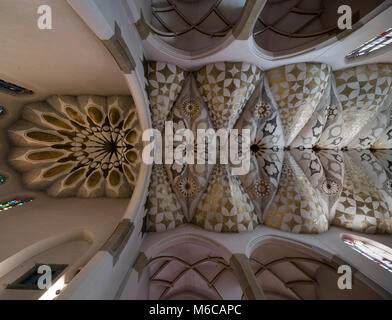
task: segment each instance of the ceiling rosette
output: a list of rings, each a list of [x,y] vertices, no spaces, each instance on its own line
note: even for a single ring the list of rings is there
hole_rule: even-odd
[[[94,96],[52,96],[46,101],[30,104],[24,109],[23,120],[19,120],[9,131],[10,136],[15,146],[9,158],[11,165],[23,172],[24,181],[27,186],[34,189],[46,189],[49,195],[57,197],[82,197],[86,198],[105,197],[119,198],[131,197],[137,180],[141,161],[141,130],[135,105],[132,98],[128,96],[114,96],[110,97]]]

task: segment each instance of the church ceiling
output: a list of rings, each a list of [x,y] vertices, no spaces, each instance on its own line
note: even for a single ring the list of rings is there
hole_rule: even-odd
[[[245,63],[216,63],[207,65],[196,71],[187,73],[177,67],[151,61],[148,76],[151,110],[155,128],[162,131],[165,120],[171,120],[175,129],[186,128],[194,132],[199,128],[250,130],[251,142],[250,171],[244,175],[233,175],[230,169],[235,164],[188,164],[154,164],[147,208],[147,229],[152,232],[170,230],[188,222],[214,232],[241,232],[253,230],[260,224],[294,233],[319,233],[327,231],[330,225],[368,233],[392,233],[390,210],[392,204],[391,163],[392,130],[390,105],[392,100],[391,83],[392,66],[388,64],[365,65],[334,72],[328,65],[317,63],[301,63],[279,67],[264,73],[256,67]]]

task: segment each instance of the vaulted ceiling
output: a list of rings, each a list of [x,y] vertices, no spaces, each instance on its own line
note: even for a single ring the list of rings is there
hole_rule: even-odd
[[[182,164],[178,160],[171,164],[154,165],[148,203],[148,230],[153,231],[167,231],[188,222],[209,230],[220,232],[234,232],[253,231],[259,223],[294,233],[319,233],[327,231],[330,224],[368,233],[392,233],[390,209],[392,202],[391,184],[392,172],[388,164],[392,142],[391,130],[392,64],[365,65],[335,72],[327,64],[305,63],[289,65],[271,70],[264,74],[258,67],[243,63],[212,63],[184,77],[184,71],[173,65],[151,62],[148,69],[149,91],[154,128],[163,131],[165,120],[172,121],[175,129],[187,128],[197,135],[197,129],[251,129],[251,168],[244,174],[233,176],[230,165],[220,164],[219,157],[216,165],[200,165],[195,154],[195,164]]]
[[[143,41],[143,48],[150,62],[146,63],[146,86],[153,129],[164,131],[166,120],[172,120],[178,128],[187,128],[195,132],[198,128],[251,129],[251,168],[249,174],[241,176],[231,174],[230,165],[157,165],[152,168],[151,182],[149,190],[147,228],[151,231],[169,230],[185,223],[192,223],[209,230],[221,232],[251,231],[261,224],[296,233],[318,233],[326,231],[331,224],[369,233],[391,233],[391,219],[389,214],[391,202],[389,153],[392,143],[390,113],[391,91],[391,64],[377,63],[337,70],[333,65],[316,61],[310,53],[275,60],[274,54],[286,50],[303,51],[315,40],[321,42],[326,25],[336,15],[326,9],[322,1],[285,1],[279,21],[275,23],[269,21],[279,3],[272,1],[157,1],[146,8],[138,23],[145,23],[150,33]],[[120,71],[113,58],[104,46],[80,20],[70,7],[54,2],[54,9],[73,20],[76,36],[69,37],[66,28],[60,27],[46,31],[27,30],[32,21],[22,22],[17,31],[34,37],[41,46],[38,55],[30,54],[31,64],[27,60],[26,53],[18,49],[18,42],[10,40],[4,51],[4,77],[32,89],[36,94],[19,103],[13,119],[19,118],[8,130],[12,143],[8,159],[13,168],[23,173],[23,185],[33,190],[42,190],[54,197],[98,197],[131,198],[138,179],[142,149],[140,116]],[[364,21],[373,15],[375,20],[386,22],[379,10],[387,1],[376,1],[369,5],[354,8],[354,12],[359,10]],[[337,43],[316,50],[319,57],[331,59],[334,47],[343,44],[336,39]],[[259,9],[251,27],[245,15],[250,8]],[[51,82],[41,71],[48,64],[53,75]],[[30,7],[14,6],[13,10],[24,14]],[[343,41],[355,43],[356,30]],[[53,56],[53,45],[65,49]],[[13,73],[9,66],[18,63],[22,66]],[[272,52],[272,56],[258,56],[262,50]],[[388,52],[376,59],[388,59],[392,53]],[[178,48],[190,55],[176,56]],[[154,62],[153,57],[160,57],[167,62]],[[296,16],[310,16],[309,23]],[[240,33],[248,27],[248,38]],[[240,45],[246,43],[242,59]],[[249,50],[252,43],[257,45],[256,51]],[[175,53],[170,59],[166,59],[171,49]],[[221,45],[231,36],[231,44]],[[75,55],[79,48],[83,48],[83,53]],[[60,68],[58,73],[52,72],[54,67]],[[273,47],[271,39],[280,44]],[[289,37],[288,42],[278,37]],[[283,33],[297,29],[289,35]],[[164,46],[157,38],[166,41]],[[292,39],[307,39],[297,42]]]

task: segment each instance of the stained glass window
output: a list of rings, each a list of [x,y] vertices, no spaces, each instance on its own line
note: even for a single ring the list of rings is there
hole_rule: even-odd
[[[0,117],[4,115],[5,115],[6,111],[6,109],[4,107],[0,106]]]
[[[33,200],[12,200],[7,202],[1,203],[0,204],[0,213],[4,213],[6,211],[15,207],[21,206]]]
[[[355,239],[347,237],[343,237],[343,241],[353,249],[387,270],[392,273],[392,249],[388,251],[382,248],[386,246],[381,245],[377,246],[375,242],[371,243],[365,240]]]
[[[2,90],[2,91],[12,95],[20,95],[30,94],[34,93],[30,90],[17,85],[4,80],[0,79],[0,90]]]
[[[389,29],[370,40],[353,51],[346,56],[347,59],[351,59],[369,54],[386,46],[392,45],[392,28]]]
[[[3,175],[0,175],[0,185],[5,184],[7,182],[7,178]]]

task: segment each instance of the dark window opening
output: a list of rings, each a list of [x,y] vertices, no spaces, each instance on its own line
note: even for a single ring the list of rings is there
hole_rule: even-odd
[[[50,267],[52,275],[52,284],[56,281],[60,275],[68,266],[64,264],[36,264],[36,265],[19,278],[14,282],[8,285],[7,285],[6,289],[21,290],[41,290],[38,286],[38,279],[45,274],[38,273],[38,268],[43,265],[46,265]]]

